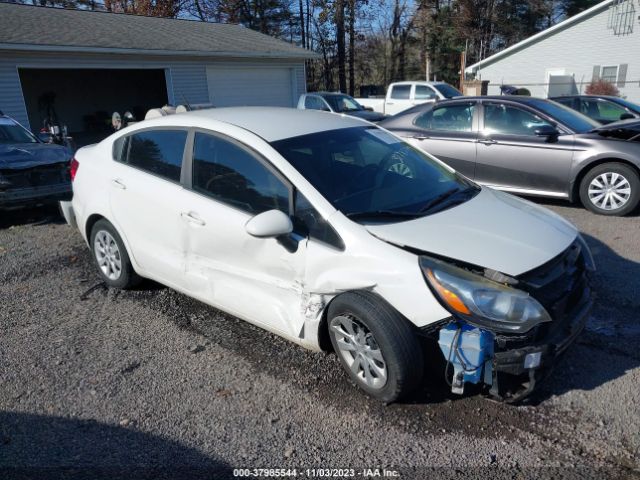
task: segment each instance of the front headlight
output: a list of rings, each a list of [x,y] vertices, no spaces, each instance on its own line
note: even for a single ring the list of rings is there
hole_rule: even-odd
[[[481,276],[438,260],[422,256],[420,260],[420,265],[429,285],[444,306],[454,314],[467,320],[469,323],[495,331],[524,333],[539,323],[551,321],[551,317],[540,303],[525,292],[487,279]]]

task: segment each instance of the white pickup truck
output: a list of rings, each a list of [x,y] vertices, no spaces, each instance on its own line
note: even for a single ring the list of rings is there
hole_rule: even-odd
[[[385,98],[356,98],[357,102],[363,106],[371,108],[375,111],[387,115],[394,115],[412,107],[412,106],[420,104],[463,95],[460,91],[445,82],[405,81],[389,84]]]

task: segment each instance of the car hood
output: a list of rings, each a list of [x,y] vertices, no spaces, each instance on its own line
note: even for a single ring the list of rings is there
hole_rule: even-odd
[[[343,112],[347,115],[352,116],[366,120],[372,122],[376,122],[382,120],[387,117],[383,114],[377,112],[365,110],[361,110],[357,111]]]
[[[565,250],[575,239],[578,233],[575,227],[559,215],[532,203],[498,191],[483,187],[481,192],[469,201],[435,214],[404,222],[380,225],[365,225],[368,231],[378,238],[399,246],[406,247],[491,269],[514,276],[527,272],[547,262]]]
[[[72,155],[70,151],[65,147],[53,144],[35,143],[30,143],[26,144],[0,144],[0,169],[20,169],[69,161]]]
[[[592,130],[591,134],[596,134],[601,138],[623,140],[639,140],[640,132],[640,120],[636,119],[630,119],[628,120],[618,121],[601,126]]]

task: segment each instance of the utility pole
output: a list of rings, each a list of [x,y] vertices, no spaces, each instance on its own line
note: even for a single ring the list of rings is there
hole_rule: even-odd
[[[426,81],[429,81],[430,79],[431,74],[430,67],[431,69],[430,60],[430,56],[428,52],[427,51],[426,58],[425,73]]]

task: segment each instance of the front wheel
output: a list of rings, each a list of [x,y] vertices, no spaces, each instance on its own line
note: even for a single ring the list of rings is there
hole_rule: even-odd
[[[633,211],[640,201],[640,180],[637,172],[629,166],[619,163],[607,163],[595,167],[584,176],[580,185],[580,197],[584,206],[592,212],[603,215],[616,216],[623,216]]]
[[[423,378],[424,363],[422,350],[416,335],[408,321],[383,300],[369,292],[349,292],[336,297],[328,307],[328,326],[330,338],[334,349],[342,365],[356,385],[373,397],[388,403],[405,397],[418,387]]]

